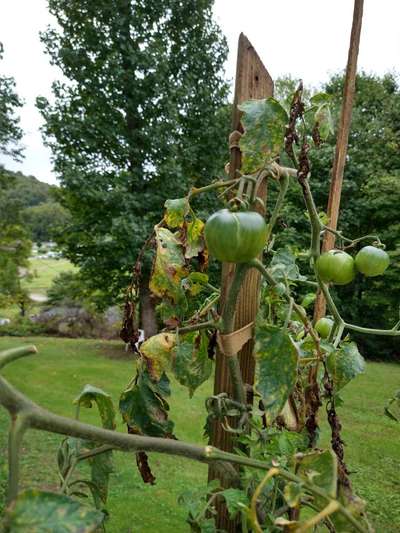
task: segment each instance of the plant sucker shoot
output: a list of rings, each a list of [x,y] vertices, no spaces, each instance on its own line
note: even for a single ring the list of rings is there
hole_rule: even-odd
[[[206,487],[199,503],[183,497],[192,531],[216,531],[213,517],[215,501],[224,498],[231,516],[240,516],[241,531],[370,531],[364,503],[352,491],[336,407],[342,389],[364,369],[364,361],[350,333],[400,336],[400,322],[385,331],[351,324],[343,318],[331,294],[329,285],[351,283],[355,276],[381,276],[389,265],[388,255],[378,237],[369,235],[352,239],[337,232],[339,249],[320,255],[321,238],[328,229],[318,211],[311,192],[312,172],[308,155],[332,133],[328,94],[315,94],[307,108],[303,102],[301,85],[294,95],[290,110],[272,98],[242,103],[244,133],[239,140],[243,158],[242,174],[234,179],[220,179],[202,188],[192,188],[186,197],[166,200],[164,217],[145,246],[154,245],[153,268],[149,288],[158,301],[157,309],[161,330],[137,347],[138,331],[136,314],[143,252],[139,256],[127,295],[123,340],[138,352],[137,372],[120,396],[119,409],[129,434],[115,432],[115,407],[108,393],[89,385],[76,397],[77,420],[57,416],[32,403],[0,376],[0,403],[10,412],[12,423],[10,428],[8,506],[4,520],[6,531],[11,531],[15,522],[35,504],[43,509],[64,509],[76,527],[80,520],[88,532],[104,523],[113,449],[136,452],[137,464],[144,482],[156,482],[147,453],[156,451],[204,462],[221,461],[236,480],[234,488],[221,489],[216,481]],[[234,435],[237,454],[178,441],[174,435],[174,423],[169,418],[170,375],[187,388],[190,396],[213,374],[213,359],[226,357],[233,387],[232,397],[225,393],[211,397],[206,401],[207,415],[205,430],[208,438],[215,422]],[[65,435],[58,454],[60,489],[58,494],[19,492],[19,459],[23,434],[33,428]],[[278,223],[291,181],[298,184],[299,193],[303,196],[311,232],[307,263],[300,272],[297,255],[288,248],[275,248]],[[235,307],[245,275],[252,268],[260,272],[263,282],[260,295],[261,307],[256,323],[235,332]],[[257,379],[252,389],[255,405],[247,403],[249,384],[243,382],[237,352],[254,337]],[[236,264],[230,287],[221,309],[221,292],[208,270],[209,259]],[[196,196],[215,193],[221,198],[221,210],[211,215],[206,223],[196,214]],[[325,403],[331,432],[331,447],[322,451],[318,445],[318,409]],[[318,287],[324,292],[330,316],[314,326],[310,307]],[[79,409],[97,404],[103,429],[79,422]],[[259,206],[258,189],[265,179],[272,191],[273,206],[267,205],[265,220],[257,211]],[[0,367],[34,351],[30,346],[0,354]],[[90,478],[77,482],[75,472],[85,460],[90,466]],[[92,508],[80,500],[84,492],[93,498]]]

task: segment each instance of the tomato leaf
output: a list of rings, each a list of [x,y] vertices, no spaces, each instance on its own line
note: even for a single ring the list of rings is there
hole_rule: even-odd
[[[337,490],[337,458],[335,454],[332,450],[326,450],[322,451],[317,451],[306,454],[299,454],[296,456],[298,463],[296,471],[297,475],[324,490],[327,494],[333,498],[336,498]],[[326,504],[326,500],[322,498],[317,497],[315,498],[317,505],[322,507]]]
[[[179,228],[184,226],[185,217],[188,213],[190,208],[187,197],[183,198],[175,199],[170,199],[166,200],[164,206],[166,210],[164,217],[165,222],[169,228]]]
[[[173,369],[176,379],[183,385],[188,387],[191,398],[195,390],[210,377],[212,370],[212,362],[208,356],[208,336],[203,332],[196,331],[184,335],[180,338],[173,351],[174,358]]]
[[[6,512],[5,521],[6,530],[15,533],[39,533],[48,532],[89,533],[95,531],[100,525],[104,518],[104,514],[65,495],[31,489],[19,494],[17,498]]]
[[[143,368],[138,374],[135,383],[121,394],[119,405],[120,411],[124,420],[132,429],[135,433],[158,437],[167,437],[172,435],[174,423],[168,419],[169,406],[164,397],[168,397],[170,394],[169,381],[165,373],[161,376],[160,382],[156,382],[152,380],[146,368]]]
[[[140,351],[145,360],[150,376],[154,379],[158,381],[165,370],[170,366],[171,358],[171,352],[175,345],[176,337],[174,333],[164,333],[166,332],[154,335],[142,343],[140,347]]]
[[[242,511],[250,507],[250,502],[248,497],[245,491],[238,489],[232,488],[223,490],[220,494],[224,497],[230,518],[233,519],[237,513]]]
[[[240,141],[240,147],[244,155],[245,171],[254,171],[267,157],[270,158],[278,155],[283,148],[286,127],[289,119],[287,113],[278,101],[271,97],[266,99],[256,100],[247,100],[237,107],[243,112],[242,121],[244,132]]]
[[[296,258],[287,248],[282,248],[277,250],[272,259],[270,265],[269,269],[272,275],[276,281],[283,281],[287,280],[291,281],[306,280],[306,277],[302,276],[296,263]]]
[[[156,237],[157,247],[155,260],[149,286],[151,290],[156,296],[163,297],[165,296],[171,299],[174,303],[179,305],[184,310],[187,306],[185,295],[181,285],[181,281],[188,273],[185,266],[185,262],[182,245],[176,236],[172,232],[165,228],[156,228]]]
[[[112,399],[110,395],[102,390],[87,383],[77,398],[75,398],[74,403],[87,408],[91,408],[94,402],[96,402],[102,422],[103,428],[114,430],[115,428],[115,411]]]
[[[204,222],[198,218],[194,218],[191,222],[188,222],[186,226],[185,245],[185,258],[190,259],[197,256],[205,250],[204,231]]]
[[[297,376],[298,351],[289,334],[277,326],[273,326],[266,324],[257,325],[256,332],[256,355],[259,367],[259,372],[257,388],[262,397],[266,416],[270,424],[280,413],[295,385]]]
[[[365,363],[364,359],[358,350],[356,343],[352,342],[346,342],[341,346],[339,350],[330,353],[327,358],[327,369],[333,381],[336,393],[359,374],[364,372],[365,367]]]

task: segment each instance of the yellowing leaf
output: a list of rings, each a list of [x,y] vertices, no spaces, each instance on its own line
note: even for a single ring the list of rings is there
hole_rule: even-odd
[[[141,344],[140,349],[141,353],[145,357],[149,373],[153,379],[159,380],[163,372],[169,367],[171,359],[171,350],[175,347],[176,341],[176,335],[171,333],[160,333],[151,337]]]
[[[181,228],[184,224],[185,217],[189,211],[189,205],[188,200],[185,196],[185,198],[174,199],[170,199],[166,200],[165,205],[166,211],[164,216],[164,220],[167,225],[171,228]]]

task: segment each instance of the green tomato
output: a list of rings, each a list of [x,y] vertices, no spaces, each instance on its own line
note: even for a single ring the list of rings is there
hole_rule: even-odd
[[[319,333],[320,337],[324,339],[329,337],[330,334],[334,323],[332,319],[325,317],[318,320],[315,325],[315,330]]]
[[[389,265],[390,261],[389,255],[382,249],[371,246],[364,246],[357,254],[355,258],[356,269],[367,277],[374,277],[383,274]]]
[[[267,233],[267,226],[263,217],[256,212],[250,211],[246,211],[232,212],[227,209],[223,209],[210,216],[205,225],[205,238],[210,254],[220,261],[235,263],[247,262],[258,256],[262,251],[266,243]]]
[[[334,249],[324,253],[318,258],[316,265],[318,274],[323,282],[327,283],[331,282],[338,285],[344,285],[349,283],[354,279],[356,271],[353,258],[350,255],[343,251]]]

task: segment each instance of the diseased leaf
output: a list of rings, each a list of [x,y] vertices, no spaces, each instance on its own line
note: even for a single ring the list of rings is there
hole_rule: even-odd
[[[158,297],[168,297],[184,311],[187,306],[186,298],[183,290],[181,286],[181,280],[188,275],[183,254],[183,250],[182,245],[178,239],[172,232],[165,228],[156,228],[156,235],[157,247],[155,260],[149,286],[151,291]]]
[[[190,396],[192,396],[195,390],[210,377],[212,370],[212,362],[208,356],[208,337],[206,333],[197,331],[183,335],[179,339],[179,343],[177,343],[173,350],[173,369],[176,379],[183,385],[188,387]]]
[[[158,381],[161,377],[162,373],[170,366],[171,360],[171,352],[175,345],[176,341],[176,334],[163,332],[151,337],[142,343],[140,347],[140,353],[144,356],[149,373],[153,379]]]
[[[88,408],[92,407],[93,401],[97,405],[102,422],[103,428],[114,430],[115,428],[115,411],[112,399],[110,395],[101,389],[88,384],[83,389],[77,398],[75,398],[74,403]]]
[[[168,419],[168,414],[169,406],[164,397],[170,396],[169,381],[165,373],[163,373],[159,382],[152,381],[147,369],[142,369],[138,374],[135,383],[128,389],[121,394],[119,406],[120,411],[125,422],[138,434],[160,437],[167,437],[172,435],[174,423]]]
[[[40,491],[31,489],[20,493],[15,501],[10,508],[6,511],[5,522],[5,531],[11,533],[89,533],[95,531],[98,526],[103,522],[104,514],[64,495],[50,492]]]
[[[192,296],[195,296],[200,293],[203,289],[205,285],[207,285],[209,278],[207,274],[200,272],[191,272],[187,278],[182,281],[182,285],[184,289],[189,291]]]
[[[204,231],[204,222],[198,218],[194,218],[191,222],[187,223],[186,229],[185,248],[185,258],[190,259],[197,256],[205,250]]]
[[[364,359],[358,350],[356,343],[352,342],[346,342],[336,351],[332,351],[327,358],[327,367],[335,388],[336,393],[359,374],[364,372],[365,367],[365,363]]]
[[[268,423],[270,423],[278,416],[295,385],[297,374],[298,352],[296,347],[289,334],[285,331],[278,327],[265,324],[261,324],[256,327],[256,355],[259,367],[257,390],[261,394]]]
[[[168,227],[173,228],[179,228],[184,225],[185,217],[188,213],[190,208],[189,203],[187,197],[183,198],[175,199],[167,199],[164,205],[166,211],[164,215],[164,220]]]
[[[337,490],[337,458],[335,454],[332,450],[326,450],[322,451],[317,451],[306,454],[299,454],[296,456],[298,463],[296,471],[297,475],[310,482],[322,489],[332,498],[336,498]],[[316,504],[323,506],[327,504],[325,499],[316,497]]]
[[[286,127],[289,119],[287,113],[280,103],[271,97],[266,99],[256,100],[249,100],[238,106],[239,110],[243,112],[242,121],[244,132],[240,141],[240,147],[244,155],[245,171],[253,171],[257,169],[267,157],[271,158],[278,155],[284,146],[284,139]]]

